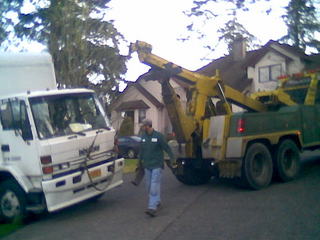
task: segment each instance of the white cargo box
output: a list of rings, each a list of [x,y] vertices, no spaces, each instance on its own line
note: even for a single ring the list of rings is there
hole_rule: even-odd
[[[28,91],[44,90],[49,89],[56,89],[56,81],[55,77],[54,68],[51,56],[49,53],[0,53],[0,96],[11,95],[19,93],[25,93]]]

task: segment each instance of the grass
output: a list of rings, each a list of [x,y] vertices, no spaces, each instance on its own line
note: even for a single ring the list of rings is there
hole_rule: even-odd
[[[137,159],[125,159],[125,163],[124,170],[123,169],[124,173],[127,173],[134,172],[136,168],[138,161]]]
[[[19,228],[21,228],[22,224],[1,224],[0,227],[0,238],[4,237],[5,236],[6,236]]]

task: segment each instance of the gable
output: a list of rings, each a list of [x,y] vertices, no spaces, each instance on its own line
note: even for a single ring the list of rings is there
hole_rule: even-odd
[[[291,57],[277,50],[270,47],[266,47],[261,49],[254,51],[253,50],[245,60],[243,66],[246,67],[254,67],[264,58],[268,55],[271,56],[276,55],[282,58],[287,62],[289,62],[295,60]]]
[[[138,83],[134,82],[135,83],[129,83],[127,87],[126,88],[113,103],[109,107],[111,111],[121,111],[118,109],[122,109],[127,108],[133,109],[133,107],[137,107],[134,109],[145,109],[150,107],[152,107],[147,104],[151,104],[153,105],[157,108],[163,108],[164,105],[160,102],[142,86]],[[146,99],[147,101],[149,103],[146,103]],[[142,101],[143,103],[140,102]]]
[[[132,101],[129,101],[123,102],[118,106],[113,110],[120,112],[123,111],[125,111],[139,109],[146,109],[151,108],[142,100],[136,100]]]

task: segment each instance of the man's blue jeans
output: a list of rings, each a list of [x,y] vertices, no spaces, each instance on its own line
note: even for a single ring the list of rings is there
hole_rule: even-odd
[[[162,172],[163,168],[149,169],[145,168],[145,173],[146,185],[148,196],[148,209],[156,209],[158,205],[161,201],[160,195],[160,191]]]

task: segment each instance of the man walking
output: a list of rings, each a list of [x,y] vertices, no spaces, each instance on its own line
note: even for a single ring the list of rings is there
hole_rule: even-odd
[[[143,121],[142,128],[143,129],[139,159],[145,171],[146,184],[148,196],[148,207],[145,213],[152,217],[157,216],[157,212],[161,207],[161,199],[160,197],[162,172],[164,167],[164,155],[163,151],[167,152],[173,165],[174,161],[174,156],[172,152],[163,135],[153,129],[151,120],[147,119]]]

